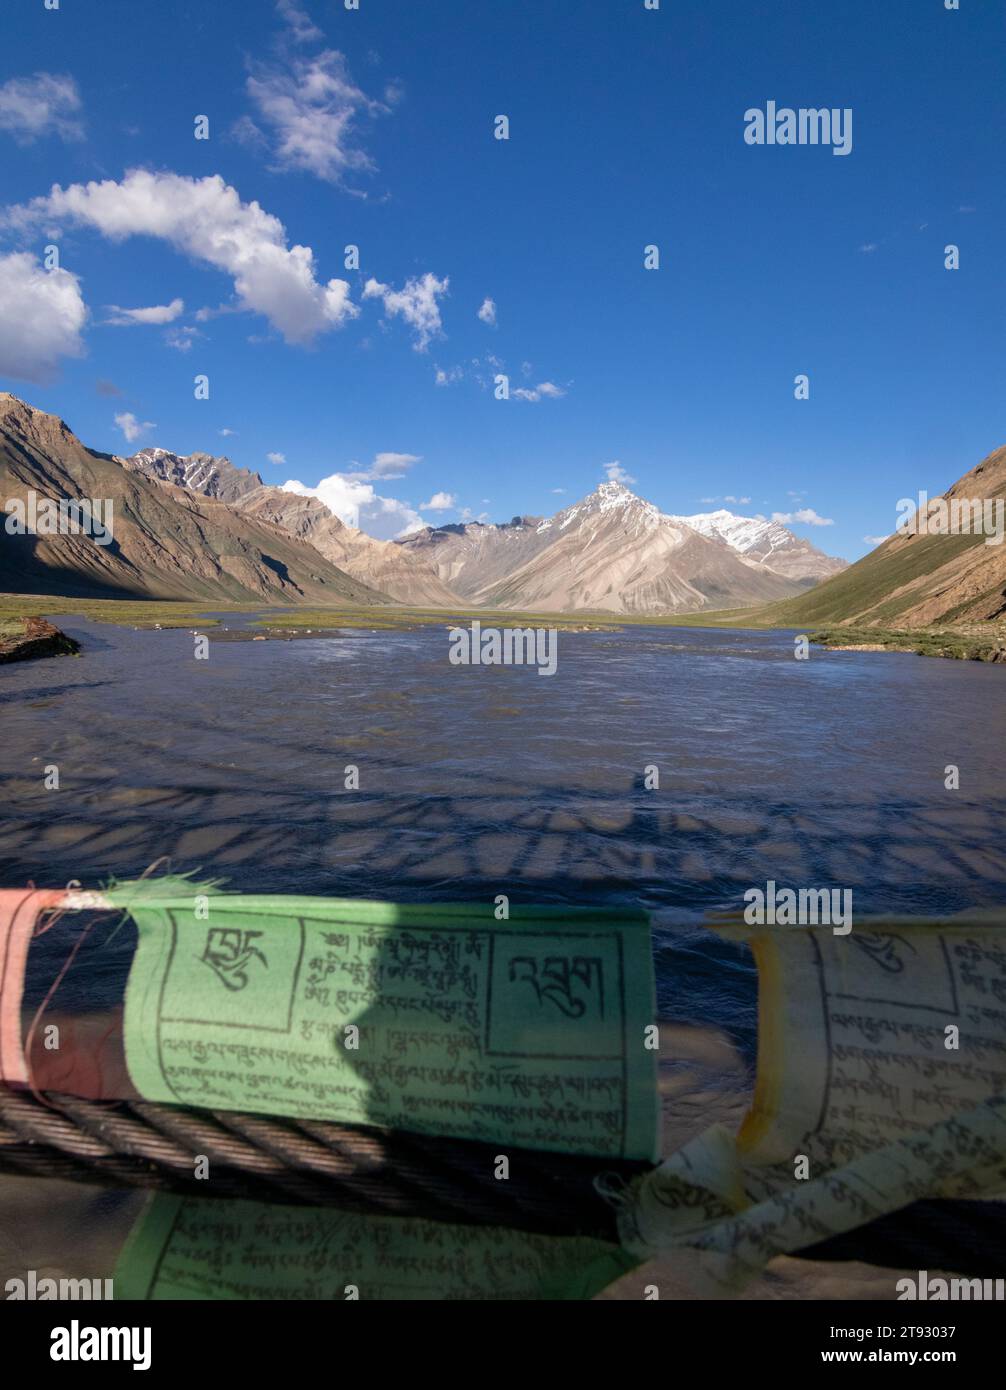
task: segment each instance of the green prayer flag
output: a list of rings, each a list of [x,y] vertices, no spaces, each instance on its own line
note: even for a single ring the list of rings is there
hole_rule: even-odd
[[[575,1153],[655,1161],[659,1142],[655,1051],[647,1047],[645,1030],[654,1020],[654,987],[648,918],[638,911],[514,909],[508,921],[495,921],[489,907],[397,905],[300,897],[179,894],[161,898],[148,882],[138,892],[123,884],[108,895],[135,918],[140,939],[127,986],[124,1029],[126,1059],[133,1085],[148,1100],[360,1123]]]

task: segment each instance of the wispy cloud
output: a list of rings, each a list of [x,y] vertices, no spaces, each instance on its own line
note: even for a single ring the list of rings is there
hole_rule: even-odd
[[[323,33],[314,23],[302,5],[296,0],[276,0],[276,8],[280,17],[287,25],[292,39],[297,42],[311,42],[320,40],[324,37]]]
[[[771,518],[775,522],[785,525],[796,523],[817,526],[830,526],[834,524],[834,520],[822,517],[812,508],[806,507],[790,513],[773,512]]]
[[[496,305],[493,299],[486,297],[483,302],[477,314],[478,319],[486,325],[495,327],[497,323],[497,314]]]
[[[31,77],[13,78],[0,85],[0,129],[9,132],[18,144],[29,144],[46,135],[54,134],[67,141],[80,140],[85,135],[79,115],[82,105],[76,82],[72,76],[38,72]]]
[[[165,341],[169,347],[181,352],[188,352],[191,348],[194,339],[203,336],[198,329],[192,326],[180,326],[167,329],[164,335]]]
[[[550,381],[545,381],[532,388],[517,388],[512,393],[513,397],[521,400],[535,402],[545,399],[554,399],[563,397],[567,392]]]
[[[275,170],[306,172],[327,183],[345,185],[348,175],[371,172],[376,165],[360,144],[358,127],[362,118],[387,114],[400,94],[396,87],[386,88],[384,101],[371,98],[354,82],[342,52],[328,48],[310,56],[296,50],[296,46],[320,41],[325,37],[297,0],[279,0],[278,12],[286,24],[285,38],[279,42],[276,60],[252,63],[245,87],[256,117],[243,116],[231,130],[238,139],[269,146]]]
[[[140,324],[151,325],[164,325],[174,322],[184,311],[184,301],[180,298],[175,298],[170,304],[147,307],[125,308],[115,305],[108,306],[111,317],[105,320],[106,324],[114,326],[131,326]]]
[[[364,480],[394,480],[405,476],[407,470],[420,461],[422,456],[417,456],[407,453],[385,451],[376,454],[372,464],[368,468],[351,475]]]
[[[603,469],[608,481],[628,485],[634,484],[637,480],[624,469],[620,462],[616,460],[603,465]]]
[[[286,464],[286,456],[280,452],[269,452],[266,456],[269,463],[275,466],[280,466]]]

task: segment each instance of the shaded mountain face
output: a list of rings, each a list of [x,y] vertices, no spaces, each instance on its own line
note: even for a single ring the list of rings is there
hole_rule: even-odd
[[[30,507],[30,497],[112,502],[114,538],[105,546],[86,535],[13,535],[0,526],[0,589],[14,592],[96,597],[140,597],[291,604],[326,603],[386,604],[389,598],[341,571],[311,547],[277,526],[167,481],[156,481],[116,458],[87,449],[61,419],[35,409],[9,393],[0,393],[0,502],[9,506],[16,498]]]
[[[590,495],[548,519],[518,518],[503,526],[443,527],[403,539],[401,545],[430,554],[443,579],[472,603],[492,607],[552,611],[604,611],[639,614],[655,614],[752,605],[792,594],[808,581],[782,572],[730,543],[713,528],[705,535],[685,518],[667,516],[617,482],[605,482]]]
[[[794,602],[779,605],[772,615],[773,620],[799,625],[826,624],[911,628],[942,624],[971,624],[1006,617],[1006,543],[986,544],[986,536],[971,534],[910,534],[896,532],[877,548],[840,574]],[[992,499],[1006,500],[1006,447],[996,450],[941,495],[948,502]]]
[[[175,485],[199,495],[220,499],[245,514],[278,527],[317,550],[323,557],[359,582],[384,593],[397,602],[411,606],[459,606],[459,595],[449,590],[429,561],[388,541],[378,540],[342,522],[319,500],[265,484],[258,473],[236,467],[228,458],[196,453],[183,457],[162,449],[147,449],[121,461],[124,467],[159,483]]]

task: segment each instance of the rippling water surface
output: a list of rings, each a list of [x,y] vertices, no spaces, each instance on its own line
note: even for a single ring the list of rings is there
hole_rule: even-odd
[[[488,903],[501,891],[515,902],[642,906],[654,913],[661,1005],[667,1015],[751,1025],[754,989],[745,951],[710,940],[696,925],[708,910],[741,906],[744,889],[774,879],[782,885],[853,888],[855,913],[951,911],[1006,902],[1006,672],[996,667],[895,654],[825,652],[794,660],[792,634],[658,628],[559,635],[558,672],[550,678],[522,667],[451,667],[445,628],[290,641],[212,643],[209,661],[196,661],[191,632],[135,632],[64,617],[59,624],[83,643],[84,656],[1,668],[0,703],[4,747],[0,882],[54,885],[138,874],[166,854],[173,869],[227,878],[233,890]],[[60,790],[43,789],[43,767],[58,764]],[[960,791],[945,790],[945,766],[960,767]],[[344,789],[348,764],[359,767],[360,791]],[[659,767],[660,790],[644,789],[646,766]]]

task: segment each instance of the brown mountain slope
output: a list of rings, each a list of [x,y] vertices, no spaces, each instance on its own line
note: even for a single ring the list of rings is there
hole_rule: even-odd
[[[843,572],[800,598],[774,605],[761,616],[784,625],[820,625],[827,624],[906,628],[972,624],[990,621],[1006,615],[1006,542],[988,545],[983,535],[910,535],[897,532],[876,549]],[[947,499],[1006,499],[1006,447],[996,450],[941,495]]]
[[[86,535],[11,535],[6,525],[0,529],[0,591],[103,597],[139,597],[283,603],[389,603],[387,596],[348,576],[314,550],[271,523],[242,515],[222,502],[205,499],[170,484],[154,482],[124,468],[116,458],[88,450],[60,418],[36,410],[9,393],[0,393],[0,503],[18,499],[28,504],[30,492],[41,498],[98,499],[112,502],[114,540],[104,547]]]
[[[458,606],[463,601],[443,583],[434,567],[422,556],[413,554],[391,541],[382,541],[344,523],[316,498],[306,497],[274,487],[264,486],[242,495],[235,504],[243,513],[268,520],[315,547],[325,558],[353,577],[384,592],[400,603],[412,606]]]
[[[245,514],[277,526],[309,545],[348,575],[402,603],[413,606],[460,606],[461,598],[444,584],[433,565],[424,557],[391,542],[379,540],[342,522],[320,500],[264,484],[258,473],[235,467],[229,459],[198,453],[183,457],[162,449],[147,449],[121,461],[123,466],[165,485],[170,483],[199,495],[217,497]]]

